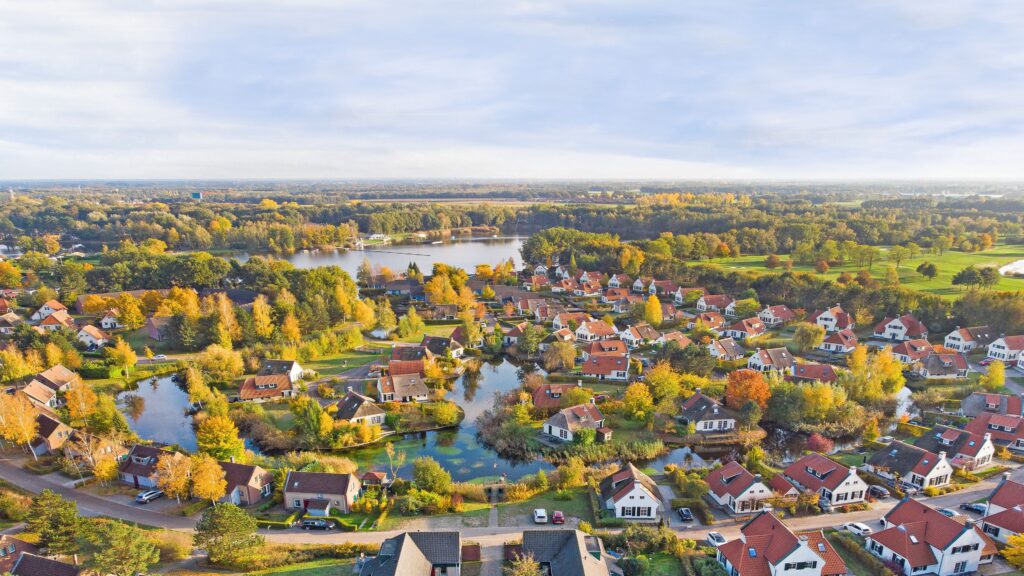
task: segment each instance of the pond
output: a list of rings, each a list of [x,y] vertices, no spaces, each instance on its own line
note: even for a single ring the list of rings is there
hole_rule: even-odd
[[[192,417],[187,413],[190,405],[187,392],[171,375],[138,381],[133,387],[118,395],[117,402],[126,415],[130,428],[141,438],[167,444],[176,444],[186,450],[193,452],[196,448],[196,438],[192,423]]]
[[[503,393],[518,388],[525,369],[505,360],[484,364],[478,373],[468,373],[458,378],[453,389],[446,396],[463,407],[466,417],[462,424],[456,429],[407,435],[393,442],[397,454],[404,454],[406,462],[397,470],[400,476],[407,478],[411,477],[412,461],[419,456],[431,456],[450,472],[454,481],[495,480],[504,473],[511,482],[542,469],[550,471],[553,467],[545,461],[515,462],[501,458],[492,450],[480,444],[476,437],[476,417],[493,405],[495,393]],[[389,470],[387,457],[382,444],[368,448],[346,451],[340,453],[356,462],[361,470],[374,469],[385,471]]]
[[[396,272],[404,272],[410,263],[415,261],[422,272],[429,274],[435,262],[441,262],[462,268],[471,274],[477,264],[493,264],[513,258],[517,269],[522,265],[520,251],[523,241],[521,237],[469,237],[451,239],[439,244],[400,244],[356,250],[323,250],[298,252],[285,258],[298,268],[308,269],[323,266],[339,266],[354,278],[364,258],[368,258],[373,265],[386,266]],[[243,262],[249,258],[249,254],[242,253],[231,256]]]

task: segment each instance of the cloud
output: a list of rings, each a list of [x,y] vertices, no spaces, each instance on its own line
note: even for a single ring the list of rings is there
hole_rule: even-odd
[[[1024,8],[1012,2],[875,2],[850,4],[683,1],[533,0],[346,1],[194,0],[139,2],[124,0],[42,0],[0,6],[0,178],[624,178],[1024,178],[1024,40],[1018,32],[1024,21]]]

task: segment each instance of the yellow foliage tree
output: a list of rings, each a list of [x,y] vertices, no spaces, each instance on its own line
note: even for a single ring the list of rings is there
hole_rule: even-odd
[[[192,494],[198,498],[215,502],[226,494],[226,482],[224,470],[213,457],[203,454],[198,454],[191,457]]]

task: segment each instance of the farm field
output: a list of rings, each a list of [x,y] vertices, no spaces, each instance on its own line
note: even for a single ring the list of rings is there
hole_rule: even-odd
[[[999,267],[1024,258],[1024,246],[1000,244],[986,251],[970,253],[955,251],[948,251],[941,255],[927,254],[903,262],[898,270],[900,277],[901,285],[951,299],[958,297],[966,289],[951,285],[952,277],[963,268],[973,265],[980,267],[992,266]],[[709,261],[729,270],[746,270],[765,273],[778,272],[782,269],[769,270],[764,264],[765,256],[751,255],[734,258],[717,258]],[[1003,277],[996,286],[996,290],[1011,291],[1024,290],[1024,278]],[[836,278],[843,272],[854,274],[862,268],[851,264],[835,266],[822,276],[832,279]],[[934,263],[938,268],[938,275],[930,280],[914,271],[919,264],[926,261]],[[876,261],[870,272],[877,278],[884,279],[887,268],[890,264],[884,258],[886,252],[883,248],[882,260]],[[794,265],[793,270],[802,272],[815,273],[814,265]],[[788,256],[780,255],[784,262]]]

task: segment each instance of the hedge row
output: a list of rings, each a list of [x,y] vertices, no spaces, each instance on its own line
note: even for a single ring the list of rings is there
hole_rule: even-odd
[[[884,563],[862,546],[858,540],[851,535],[843,533],[836,533],[834,541],[849,553],[854,556],[863,564],[869,568],[871,573],[877,576],[896,576]]]
[[[588,500],[594,520],[594,526],[605,528],[615,528],[625,526],[625,520],[618,518],[608,518],[604,516],[606,511],[600,506],[599,500],[597,494],[592,490],[587,490]]]

